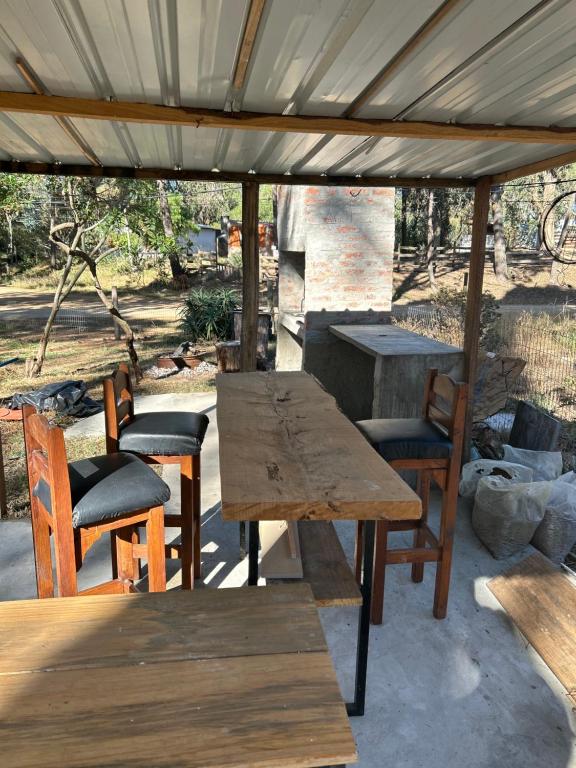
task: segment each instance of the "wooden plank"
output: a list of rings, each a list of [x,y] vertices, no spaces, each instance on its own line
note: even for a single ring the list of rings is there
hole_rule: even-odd
[[[242,371],[256,371],[257,361],[258,317],[259,313],[259,250],[258,227],[259,195],[259,185],[255,183],[243,183],[242,188],[242,263],[243,267],[242,280],[242,317],[240,359]]]
[[[419,498],[373,449],[356,428],[338,409],[334,399],[308,373],[293,372],[217,374],[218,401],[217,412],[220,441],[220,457],[223,518],[229,520],[418,519],[422,511]]]
[[[85,164],[62,164],[39,162],[23,162],[0,160],[0,172],[64,176],[125,178],[147,180],[167,179],[185,181],[206,181],[240,183],[247,181],[265,184],[362,187],[445,188],[469,188],[475,185],[475,179],[463,177],[385,177],[376,175],[363,177],[331,174],[298,174],[237,172],[222,170],[200,170],[150,167],[144,168],[135,168],[131,166],[92,166]]]
[[[240,90],[244,85],[247,71],[252,54],[258,30],[266,2],[266,0],[251,0],[247,18],[242,37],[234,69],[233,82],[234,89]]]
[[[429,140],[513,142],[517,143],[575,145],[576,141],[576,127],[506,125],[399,120],[391,119],[334,117],[318,115],[293,115],[240,111],[233,112],[189,106],[170,106],[140,102],[110,101],[78,97],[48,95],[6,91],[0,91],[0,112],[32,114],[159,125],[173,125],[221,129],[253,130],[267,132],[350,135],[355,136],[375,136]]]
[[[88,160],[92,164],[96,166],[101,165],[100,161],[92,149],[80,135],[76,127],[71,124],[67,118],[55,116],[55,121]],[[15,65],[26,82],[34,93],[39,94],[50,95],[43,84],[25,60],[18,56],[15,61]],[[121,338],[117,335],[116,338]]]
[[[299,579],[303,578],[303,572],[299,538],[295,522],[279,521],[264,521],[260,523],[259,529],[261,552],[261,558],[259,572],[260,576],[266,579]]]
[[[357,759],[354,742],[329,655],[325,652],[311,652],[195,660],[43,673],[3,676],[0,690],[2,765],[8,768],[128,768],[263,768],[321,766],[353,762]],[[209,613],[209,619],[216,618],[216,611]]]
[[[572,163],[576,161],[576,150],[573,149],[565,153],[560,154],[547,158],[518,166],[502,172],[497,173],[492,176],[492,185],[499,185],[513,180]]]
[[[18,672],[112,666],[181,660],[296,652],[313,652],[327,650],[310,589],[306,584],[293,584],[272,589],[196,590],[192,592],[170,592],[163,594],[111,595],[73,599],[31,600],[0,603],[0,675]]]
[[[357,605],[362,605],[362,597],[353,573],[348,563],[333,524],[325,521],[299,521],[298,526],[300,537],[304,579],[311,587],[317,606],[322,607]]]
[[[400,49],[351,104],[345,112],[345,116],[352,116],[376,96],[404,62],[414,53],[439,25],[463,0],[445,0],[431,15],[408,41]]]
[[[529,642],[564,686],[576,705],[576,588],[562,572],[540,553],[535,553],[488,582],[488,587]]]

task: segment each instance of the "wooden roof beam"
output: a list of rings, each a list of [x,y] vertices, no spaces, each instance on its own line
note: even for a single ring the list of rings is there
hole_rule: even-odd
[[[245,112],[226,113],[218,110],[192,107],[176,107],[138,102],[110,101],[83,98],[0,91],[0,112],[8,112],[157,125],[175,125],[201,128],[217,128],[271,132],[373,136],[414,139],[460,141],[486,141],[541,144],[576,145],[576,127],[499,125],[493,124],[465,124],[418,121],[400,121],[384,119],[369,119]]]
[[[492,175],[492,185],[499,185],[520,178],[576,162],[576,149],[538,161],[532,162]]]
[[[235,183],[250,182],[272,184],[318,186],[434,188],[469,188],[475,186],[475,180],[468,178],[436,178],[364,177],[310,175],[299,175],[229,172],[216,172],[204,170],[178,170],[167,168],[138,168],[114,166],[107,166],[7,161],[0,161],[0,172],[64,176],[98,177],[142,179],[166,179],[188,181],[209,181],[225,183]]]
[[[101,164],[99,159],[93,151],[66,117],[54,116],[55,121],[88,160],[92,164],[97,166]],[[35,94],[47,96],[50,94],[35,73],[24,59],[18,57],[15,61],[16,66],[25,81]]]
[[[384,86],[406,60],[430,35],[438,26],[454,9],[463,0],[446,0],[432,14],[416,32],[354,100],[343,113],[343,117],[352,117],[376,95],[381,91]]]
[[[259,27],[266,2],[266,0],[251,0],[249,9],[235,63],[232,81],[234,89],[239,90],[244,86],[248,69],[251,59]]]

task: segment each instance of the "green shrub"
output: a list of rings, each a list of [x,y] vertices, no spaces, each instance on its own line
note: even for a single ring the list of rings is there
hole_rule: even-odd
[[[227,288],[221,288],[210,290],[199,288],[190,291],[179,311],[180,327],[186,334],[188,339],[194,342],[201,341],[214,341],[227,339],[230,333],[232,313],[238,306],[239,296],[235,290]]]

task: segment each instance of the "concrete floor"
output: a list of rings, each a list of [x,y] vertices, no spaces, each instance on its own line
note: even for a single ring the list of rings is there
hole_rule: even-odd
[[[366,716],[351,720],[363,768],[576,768],[576,721],[564,689],[515,628],[487,588],[486,580],[510,567],[512,560],[495,561],[476,539],[470,527],[470,508],[462,503],[459,515],[448,619],[436,622],[431,613],[434,575],[434,566],[428,566],[424,583],[416,586],[410,580],[410,566],[397,566],[387,569],[385,625],[372,629]],[[204,585],[209,588],[236,587],[246,582],[247,562],[238,560],[238,525],[225,523],[220,519],[217,438],[214,394],[144,397],[136,404],[137,411],[167,408],[205,411],[212,420],[203,449],[203,525],[202,529]],[[29,522],[4,522],[0,526],[0,599],[9,600],[35,597],[33,557]],[[353,684],[357,611],[353,609],[323,609],[322,620],[345,698],[351,696]],[[108,542],[103,540],[93,548],[79,577],[82,588],[109,577]],[[70,433],[102,432],[103,424],[101,415],[76,423]],[[354,525],[342,522],[336,526],[347,554],[352,557]],[[170,505],[180,504],[176,468],[166,467],[164,476],[175,490]],[[170,587],[179,585],[178,563],[170,563]]]

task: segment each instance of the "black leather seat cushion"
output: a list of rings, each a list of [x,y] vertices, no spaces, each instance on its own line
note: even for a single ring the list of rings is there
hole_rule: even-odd
[[[162,505],[170,499],[170,489],[151,467],[147,466],[143,461],[128,453],[116,453],[81,460],[68,464],[73,509],[72,522],[74,527],[89,525],[118,517],[140,509]],[[40,500],[47,510],[51,512],[50,488],[42,478],[36,485],[33,492]]]
[[[120,450],[151,455],[171,455],[178,456],[195,455],[200,453],[204,437],[208,426],[209,420],[206,415],[190,412],[152,412],[136,415],[130,423],[121,429],[119,444]]]
[[[452,443],[442,432],[429,422],[423,419],[375,419],[356,422],[357,426],[367,439],[378,451],[385,460],[410,459],[448,458],[452,450]]]

